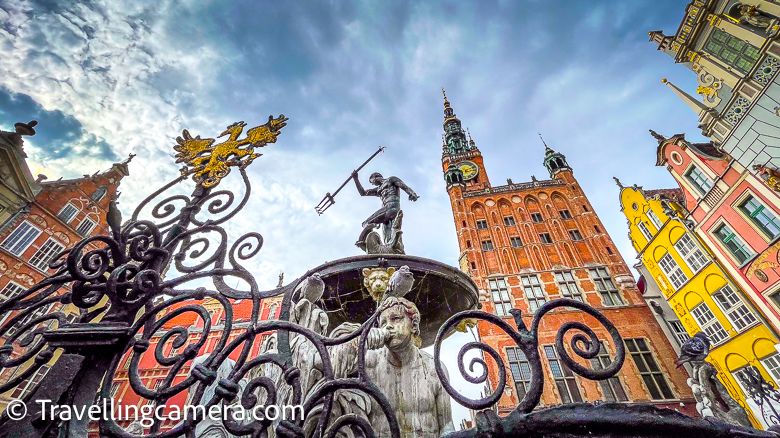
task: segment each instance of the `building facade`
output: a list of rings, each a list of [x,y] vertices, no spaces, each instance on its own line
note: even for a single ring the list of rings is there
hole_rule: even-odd
[[[695,73],[699,84],[695,91],[699,99],[664,80],[698,115],[702,134],[712,139],[717,148],[727,153],[743,166],[764,176],[774,190],[780,190],[780,172],[780,139],[777,134],[780,127],[780,88],[777,73],[780,68],[780,4],[772,1],[758,0],[695,0],[687,5],[682,22],[674,35],[667,36],[661,31],[650,32],[650,41],[656,43],[659,49]]]
[[[105,171],[70,180],[45,181],[44,177],[33,180],[25,160],[22,136],[36,133],[29,124],[17,124],[17,132],[0,132],[0,201],[4,207],[0,214],[4,219],[0,226],[0,305],[18,301],[25,291],[55,271],[48,266],[63,251],[86,237],[109,234],[106,218],[109,201],[117,197],[119,183],[128,173],[129,158]],[[27,336],[20,336],[20,330],[35,319],[58,310],[68,314],[68,321],[74,321],[79,312],[75,306],[55,302],[37,308],[25,316],[21,314],[23,310],[3,311],[0,317],[0,343],[14,347],[9,359],[18,359],[38,344],[22,346]],[[26,378],[13,390],[0,395],[0,410],[12,399],[24,398],[58,358],[56,353],[47,365],[43,366],[33,375]],[[0,382],[4,383],[19,377],[32,362],[32,358],[16,367],[6,368],[0,374]],[[98,245],[90,244],[85,250],[97,249]],[[39,324],[53,324],[52,319]]]
[[[676,211],[685,198],[682,190],[644,190],[640,187],[623,187],[619,182],[621,209],[628,221],[629,237],[638,254],[641,277],[640,283],[646,282],[661,292],[657,302],[666,302],[671,312],[663,312],[669,328],[680,346],[689,336],[701,331],[706,334],[711,343],[711,351],[707,359],[719,372],[718,376],[734,399],[747,408],[754,426],[767,426],[760,408],[745,395],[736,376],[748,364],[759,366],[766,375],[772,370],[775,363],[780,364],[780,356],[774,347],[778,339],[749,297],[716,258],[699,236],[688,228]]]
[[[561,309],[547,314],[540,325],[539,340],[546,375],[542,406],[597,400],[650,403],[695,415],[694,401],[686,382],[687,372],[674,366],[675,352],[637,288],[630,272],[592,207],[563,155],[546,147],[544,163],[552,179],[501,185],[491,186],[480,149],[464,130],[445,96],[442,165],[453,212],[460,250],[460,265],[478,285],[483,310],[511,320],[510,308],[521,309],[524,321],[529,324],[535,311],[547,301],[563,297],[584,301],[605,314],[616,326],[624,338],[628,352],[626,362],[618,376],[601,382],[580,379],[562,363],[553,346],[558,328],[566,321],[576,320],[587,324],[604,340],[601,354],[585,365],[600,367],[610,362],[615,348],[605,329],[591,317],[575,310]],[[524,355],[504,333],[494,326],[480,321],[477,332],[481,340],[499,352],[510,372],[508,385],[497,407],[500,416],[509,413],[524,396],[530,377]],[[498,383],[498,368],[488,361],[488,378],[491,385]]]

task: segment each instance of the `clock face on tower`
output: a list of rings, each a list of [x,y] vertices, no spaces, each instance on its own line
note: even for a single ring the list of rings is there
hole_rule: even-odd
[[[457,164],[458,169],[463,173],[464,179],[466,181],[474,179],[478,174],[479,170],[478,166],[474,163],[470,161],[464,161]]]

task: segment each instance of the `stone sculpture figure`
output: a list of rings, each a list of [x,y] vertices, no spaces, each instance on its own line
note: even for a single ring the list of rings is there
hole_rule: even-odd
[[[433,438],[454,431],[451,415],[450,398],[438,378],[432,356],[421,350],[420,325],[420,312],[413,303],[401,297],[386,296],[379,306],[379,328],[372,328],[368,336],[366,356],[366,371],[369,377],[386,397],[396,414],[401,434],[405,438]],[[358,362],[357,339],[348,343],[332,347],[332,357],[335,363],[334,370],[338,379],[356,373]],[[377,437],[390,437],[389,424],[377,402],[372,398],[368,418]]]
[[[759,11],[755,5],[750,5],[738,3],[731,8],[732,15],[740,23],[764,30],[768,33],[772,34],[776,33],[776,29],[773,29],[774,25],[779,21],[777,19],[761,11]]]
[[[726,388],[717,376],[718,372],[716,368],[705,360],[710,350],[710,343],[705,333],[699,332],[681,346],[681,353],[676,363],[678,367],[686,363],[690,363],[693,369],[693,376],[687,381],[697,401],[696,407],[698,412],[706,419],[713,419],[729,424],[751,428],[753,427],[745,410],[728,392]]]
[[[214,382],[209,385],[204,392],[200,400],[195,400],[195,393],[198,385],[190,387],[185,406],[191,406],[203,405],[213,398],[217,387],[220,380],[227,378],[235,366],[235,361],[227,357],[218,368]],[[221,420],[213,420],[207,416],[195,426],[194,436],[198,438],[237,438],[236,436],[228,432]],[[193,359],[190,373],[194,370],[196,366],[205,362],[209,355],[205,354]],[[243,379],[239,384],[242,390],[246,383],[246,379]],[[229,405],[235,403],[237,400],[229,401],[225,401],[221,403]]]
[[[383,206],[362,223],[363,230],[356,245],[370,254],[378,252],[368,252],[368,245],[373,238],[375,250],[389,251],[387,253],[395,253],[404,254],[401,240],[401,224],[400,191],[402,190],[407,193],[411,201],[415,201],[420,197],[400,179],[394,176],[383,178],[381,174],[377,172],[372,173],[369,178],[369,182],[376,187],[365,190],[359,180],[357,171],[353,171],[352,177],[361,196],[376,196],[380,198]],[[383,245],[376,246],[376,239],[370,234],[374,228],[382,226]]]

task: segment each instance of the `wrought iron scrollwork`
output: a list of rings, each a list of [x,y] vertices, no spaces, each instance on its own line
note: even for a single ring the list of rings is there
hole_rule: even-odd
[[[488,365],[481,357],[472,358],[468,370],[473,373],[475,364],[481,366],[483,372],[477,376],[473,376],[466,372],[464,365],[464,357],[469,350],[480,350],[488,354],[496,364],[499,380],[492,393],[478,400],[467,398],[455,390],[445,376],[440,359],[440,348],[444,335],[466,319],[475,319],[495,325],[507,334],[523,352],[529,363],[531,374],[529,387],[525,395],[516,408],[515,412],[531,412],[539,403],[543,391],[544,373],[538,348],[538,334],[540,321],[548,313],[558,308],[565,307],[575,308],[593,317],[607,330],[615,347],[615,356],[609,366],[601,369],[590,369],[581,365],[572,358],[565,347],[564,342],[566,334],[573,330],[580,331],[571,337],[570,346],[576,355],[584,359],[592,359],[598,355],[601,343],[593,329],[577,320],[563,323],[556,333],[555,348],[561,361],[576,374],[591,380],[603,380],[615,376],[622,367],[625,359],[625,347],[617,329],[602,313],[582,302],[570,299],[559,299],[545,303],[535,312],[530,329],[526,328],[520,309],[513,309],[509,312],[514,318],[517,329],[512,328],[505,320],[496,315],[476,310],[461,312],[451,317],[439,330],[434,347],[437,373],[448,394],[463,405],[472,409],[487,409],[496,404],[503,394],[507,379],[506,367],[499,353],[489,345],[479,342],[470,342],[461,347],[458,356],[459,371],[466,380],[472,383],[485,383],[488,376]]]

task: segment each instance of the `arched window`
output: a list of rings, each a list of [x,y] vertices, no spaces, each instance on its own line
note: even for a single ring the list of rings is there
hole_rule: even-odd
[[[101,186],[92,194],[91,198],[94,202],[98,202],[102,200],[106,196],[107,192],[107,187],[105,186]]]

